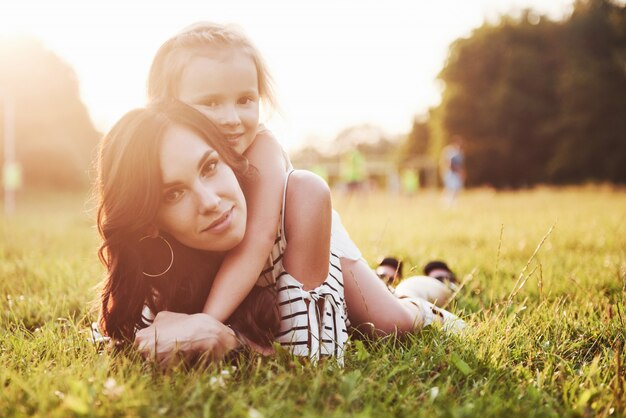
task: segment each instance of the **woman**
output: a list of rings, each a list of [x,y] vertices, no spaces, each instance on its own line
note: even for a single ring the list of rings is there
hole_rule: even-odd
[[[319,228],[316,221],[319,213],[330,213],[327,185],[311,175],[300,171],[291,175],[285,192],[281,240],[289,239],[283,258],[274,260],[273,266],[285,264],[274,286],[256,286],[227,322],[231,329],[205,315],[180,315],[199,312],[211,286],[211,281],[225,255],[241,241],[246,228],[246,205],[240,185],[245,186],[254,169],[248,169],[245,160],[226,145],[219,131],[198,111],[177,101],[169,101],[129,113],[121,119],[103,141],[100,156],[98,188],[101,197],[98,218],[99,229],[104,241],[99,253],[108,270],[103,291],[101,325],[106,334],[117,339],[134,340],[143,353],[152,353],[158,348],[157,358],[168,362],[175,349],[187,355],[209,351],[212,356],[219,357],[245,340],[262,352],[275,339],[297,354],[309,355],[313,360],[325,355],[341,358],[347,335],[341,269],[337,260],[330,259],[328,277],[319,279],[319,288],[307,289],[294,278],[306,274],[311,257],[329,258],[328,253],[312,254],[305,238],[330,233]],[[415,304],[420,311],[408,317],[425,325],[446,312]],[[355,306],[357,323],[364,322],[363,307]],[[151,312],[159,312],[153,320]]]

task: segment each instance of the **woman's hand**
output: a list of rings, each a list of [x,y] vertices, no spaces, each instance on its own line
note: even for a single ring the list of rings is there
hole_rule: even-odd
[[[240,346],[240,342],[233,330],[206,314],[201,313],[192,315],[163,311],[157,314],[151,326],[137,331],[135,338],[135,345],[144,358],[154,360],[163,366],[167,366],[180,359],[188,360],[205,354],[209,360],[219,361],[230,351]]]

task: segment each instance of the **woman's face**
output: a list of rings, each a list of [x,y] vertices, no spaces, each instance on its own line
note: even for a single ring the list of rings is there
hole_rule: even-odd
[[[158,227],[171,235],[184,245],[196,249],[215,252],[225,252],[239,244],[243,238],[246,226],[246,204],[241,188],[233,171],[220,157],[215,150],[193,131],[182,126],[174,125],[167,130],[162,140],[160,150],[160,161],[163,185],[161,202],[157,217]]]

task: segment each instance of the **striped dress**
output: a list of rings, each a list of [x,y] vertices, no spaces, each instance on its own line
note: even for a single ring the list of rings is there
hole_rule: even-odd
[[[322,357],[335,357],[339,364],[343,364],[344,347],[348,337],[347,326],[348,322],[343,280],[339,256],[333,249],[332,242],[329,260],[329,274],[320,286],[312,290],[304,290],[302,283],[285,271],[282,261],[287,242],[285,236],[284,223],[285,195],[283,195],[283,207],[276,240],[274,246],[256,286],[275,286],[277,293],[277,301],[281,319],[279,332],[276,337],[279,343],[295,355],[308,357],[315,362]]]

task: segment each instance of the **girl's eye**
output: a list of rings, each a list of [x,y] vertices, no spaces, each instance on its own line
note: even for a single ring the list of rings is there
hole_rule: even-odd
[[[216,100],[212,100],[208,99],[200,103],[200,106],[211,108],[217,107],[218,106],[218,102]]]
[[[246,105],[255,102],[255,98],[248,96],[244,97],[243,97],[238,100],[238,103],[242,105]]]
[[[167,203],[173,203],[178,201],[183,196],[184,192],[182,189],[173,189],[175,190],[170,190],[166,192],[163,196],[163,200]]]
[[[217,168],[218,161],[216,160],[212,160],[208,161],[202,166],[201,173],[200,173],[203,178],[208,177],[215,173],[215,172]]]

